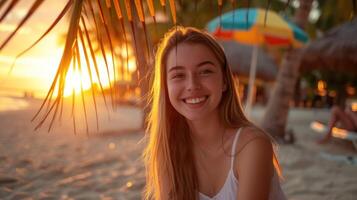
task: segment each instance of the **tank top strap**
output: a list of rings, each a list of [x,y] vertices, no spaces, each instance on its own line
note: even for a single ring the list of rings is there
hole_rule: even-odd
[[[239,138],[240,133],[242,129],[242,127],[240,127],[235,135],[231,151],[231,169],[233,170],[234,159],[235,157],[236,145]]]

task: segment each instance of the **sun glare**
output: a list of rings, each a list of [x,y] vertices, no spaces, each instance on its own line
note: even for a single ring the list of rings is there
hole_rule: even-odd
[[[86,64],[85,57],[81,51],[81,71],[79,71],[77,67],[73,71],[73,62],[67,73],[65,81],[64,96],[66,97],[71,96],[74,91],[75,95],[81,94],[81,86],[85,90],[90,89],[93,84],[97,84],[101,83],[104,89],[109,88],[111,83],[112,85],[115,80],[114,79],[122,81],[132,81],[132,76],[135,72],[137,70],[135,58],[132,56],[130,56],[128,66],[121,66],[121,64],[116,61],[115,66],[117,67],[113,70],[113,65],[112,58],[110,54],[106,54],[108,69],[103,57],[100,55],[96,55],[96,63],[97,61],[99,75],[97,75],[94,65],[93,61],[90,59],[90,71],[92,75],[92,84],[91,82],[89,72]],[[113,77],[115,73],[118,77]],[[109,76],[107,75],[109,71]]]
[[[74,70],[73,71],[73,67],[71,67],[67,73],[67,75],[65,81],[64,95],[65,97],[69,96],[73,94],[73,91],[76,95],[80,94],[82,89],[85,90],[86,90],[90,89],[91,85],[90,78],[89,80],[89,75],[85,75],[85,74],[80,72],[78,69]]]

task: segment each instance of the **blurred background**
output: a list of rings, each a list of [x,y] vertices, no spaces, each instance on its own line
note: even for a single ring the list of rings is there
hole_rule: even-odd
[[[281,146],[278,151],[285,179],[282,184],[288,199],[355,199],[357,195],[357,157],[357,123],[354,131],[343,127],[333,130],[332,139],[322,145],[318,142],[328,131],[328,124],[336,107],[357,113],[357,39],[356,1],[312,0],[246,0],[242,1],[228,0],[168,0],[129,1],[115,0],[34,0],[28,1],[0,0],[0,199],[140,199],[145,182],[145,171],[141,158],[142,151],[145,146],[145,118],[148,112],[147,98],[157,45],[167,31],[176,25],[191,26],[206,30],[216,38],[225,50],[228,62],[233,72],[246,115],[252,120],[274,136]]]

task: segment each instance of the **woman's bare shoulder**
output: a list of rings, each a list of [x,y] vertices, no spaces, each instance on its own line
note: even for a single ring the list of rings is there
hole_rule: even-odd
[[[263,131],[257,128],[253,127],[246,127],[241,131],[237,145],[235,157],[234,169],[236,174],[240,181],[246,182],[252,179],[259,180],[268,180],[271,178],[273,170],[273,161],[272,163],[273,155],[273,148],[271,140]],[[244,171],[243,176],[242,175],[241,171]]]
[[[271,140],[268,135],[258,128],[253,126],[251,127],[243,127],[239,136],[239,138],[237,142],[236,153],[239,154],[244,149],[249,146],[251,148],[258,148],[258,149],[262,148],[266,148],[266,145],[262,145],[262,144],[266,144],[269,146],[271,146]]]

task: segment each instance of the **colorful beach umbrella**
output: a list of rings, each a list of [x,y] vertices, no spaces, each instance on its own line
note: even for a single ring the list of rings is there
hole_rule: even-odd
[[[259,8],[253,8],[249,9],[237,9],[219,16],[212,20],[207,25],[207,30],[213,34],[217,38],[224,40],[233,40],[245,44],[254,45],[251,63],[248,90],[248,97],[245,106],[245,111],[248,117],[249,117],[251,109],[253,97],[253,88],[255,80],[256,69],[258,57],[258,46],[263,45],[279,47],[285,48],[288,47],[298,48],[303,46],[308,40],[307,34],[296,25],[284,18],[280,16],[275,12],[270,10],[267,11]]]
[[[300,47],[309,40],[306,33],[290,21],[282,17],[275,12],[270,10],[267,11],[259,8],[253,9],[239,9],[226,13],[221,16],[217,17],[208,23],[207,28],[210,33],[221,39],[234,40],[245,44],[256,45],[263,45],[287,47]]]

